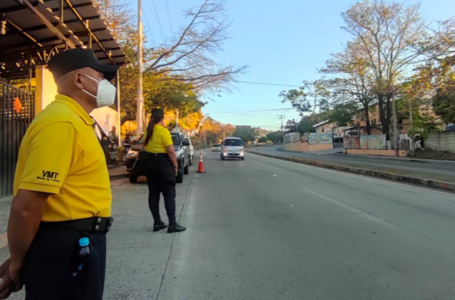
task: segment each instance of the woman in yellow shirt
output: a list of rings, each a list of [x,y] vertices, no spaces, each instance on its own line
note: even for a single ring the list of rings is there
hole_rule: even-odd
[[[161,219],[159,209],[159,203],[160,195],[162,192],[164,199],[169,222],[168,233],[181,232],[187,229],[176,222],[176,207],[175,203],[176,191],[175,187],[176,183],[175,177],[177,173],[178,165],[171,135],[168,129],[164,128],[164,112],[160,109],[153,109],[150,122],[148,126],[144,144],[144,148],[147,152],[147,156],[145,164],[146,174],[149,190],[149,206],[154,219],[154,231],[159,231],[168,227]]]

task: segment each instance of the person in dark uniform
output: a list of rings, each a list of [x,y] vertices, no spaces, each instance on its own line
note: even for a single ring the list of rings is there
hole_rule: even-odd
[[[144,164],[149,190],[149,206],[154,219],[154,231],[158,231],[166,228],[167,226],[161,219],[159,209],[159,205],[160,193],[164,195],[165,206],[169,222],[168,233],[179,232],[185,231],[186,228],[178,224],[176,218],[176,207],[175,203],[176,191],[175,187],[176,183],[175,177],[177,173],[178,165],[171,135],[168,129],[164,128],[164,112],[160,109],[153,109],[151,115],[151,120],[148,126],[144,144],[144,148],[146,151],[146,160]]]
[[[10,254],[10,258],[0,266],[0,299],[6,299],[12,292],[20,290],[25,283],[26,300],[99,300],[103,299],[106,259],[106,235],[112,223],[111,212],[112,198],[108,171],[103,151],[94,128],[95,121],[88,114],[96,108],[113,105],[116,95],[116,89],[108,80],[113,79],[119,67],[100,64],[92,51],[78,48],[59,53],[50,60],[49,66],[58,87],[58,94],[53,102],[36,116],[25,134],[20,147],[14,182],[14,192],[7,230]],[[79,255],[88,251],[88,256]]]

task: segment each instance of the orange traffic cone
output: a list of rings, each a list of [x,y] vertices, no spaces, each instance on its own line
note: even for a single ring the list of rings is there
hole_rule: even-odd
[[[201,150],[200,155],[200,159],[197,173],[206,173],[204,169],[203,160],[203,155]]]

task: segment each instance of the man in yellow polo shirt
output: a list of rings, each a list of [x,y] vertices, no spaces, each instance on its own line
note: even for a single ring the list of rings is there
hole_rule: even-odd
[[[91,50],[73,49],[58,54],[51,59],[49,66],[58,87],[58,94],[54,102],[38,114],[28,129],[21,144],[14,183],[14,193],[8,225],[8,238],[11,258],[0,267],[0,275],[4,279],[0,286],[0,299],[13,291],[19,291],[24,283],[27,300],[67,300],[71,299],[98,300],[102,299],[104,286],[106,251],[106,234],[112,222],[111,215],[111,191],[105,157],[94,128],[95,121],[88,115],[93,109],[114,104],[117,89],[108,82],[115,76],[118,66],[100,65]]]

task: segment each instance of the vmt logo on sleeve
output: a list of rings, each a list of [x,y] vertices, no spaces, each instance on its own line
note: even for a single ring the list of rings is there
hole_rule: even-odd
[[[42,173],[42,178],[41,176],[37,176],[37,179],[43,180],[56,182],[60,182],[57,178],[59,174],[60,173],[48,171],[43,170]]]

